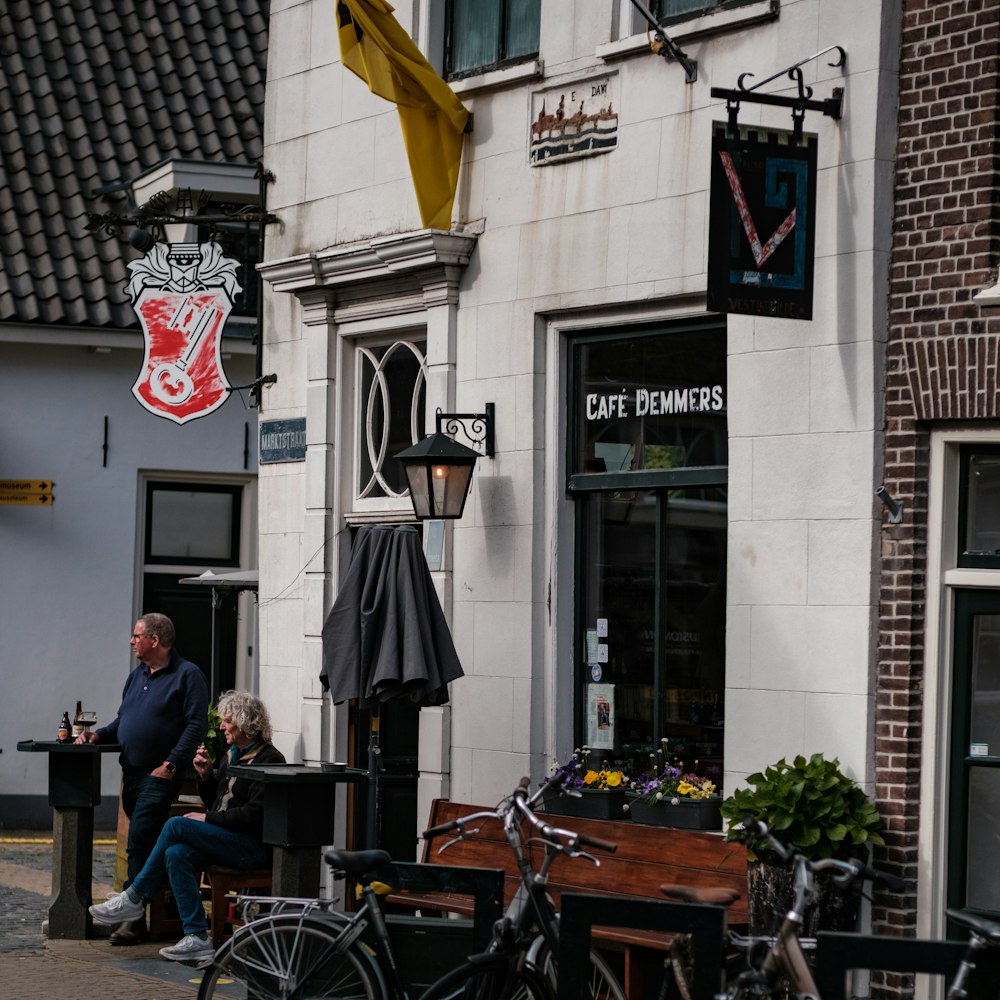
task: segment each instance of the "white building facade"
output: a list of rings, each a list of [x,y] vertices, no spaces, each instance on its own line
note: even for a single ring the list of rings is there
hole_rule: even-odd
[[[459,4],[400,2],[395,14],[471,112],[450,233],[421,229],[395,107],[373,95],[340,64],[335,14],[327,0],[286,0],[272,5],[264,160],[275,175],[269,205],[283,223],[268,228],[263,367],[279,377],[265,392],[266,418],[306,420],[307,460],[260,467],[260,688],[287,748],[307,762],[357,755],[350,714],[321,691],[321,630],[349,561],[351,526],[414,520],[392,455],[433,429],[435,411],[479,412],[495,403],[496,456],[478,460],[464,517],[424,529],[426,554],[467,676],[452,685],[451,705],[421,711],[415,738],[416,823],[434,796],[489,804],[527,774],[536,780],[586,742],[601,760],[638,760],[665,736],[717,774],[725,789],[779,758],[822,751],[871,790],[879,527],[873,492],[881,481],[883,352],[887,307],[898,45],[897,5],[859,0],[785,0],[661,5],[670,36],[697,65],[697,79],[650,51],[644,22],[626,0],[522,3],[519,17],[538,18],[535,44],[509,26],[492,57],[468,56]],[[706,299],[711,135],[727,108],[710,90],[754,83],[835,45],[847,52],[842,66],[831,53],[803,64],[804,81],[822,98],[843,87],[841,119],[809,112],[803,125],[818,143],[814,300],[812,320],[712,313]],[[599,123],[604,147],[575,156],[546,124],[578,113]],[[744,103],[740,125],[790,131],[789,109]],[[783,75],[762,90],[795,93]],[[504,40],[529,52],[505,58]]]

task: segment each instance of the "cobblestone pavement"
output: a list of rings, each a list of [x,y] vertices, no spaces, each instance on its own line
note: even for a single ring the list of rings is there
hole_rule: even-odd
[[[195,968],[161,959],[157,950],[168,942],[156,941],[129,948],[113,948],[105,938],[84,941],[46,940],[42,927],[51,901],[52,843],[44,834],[1,831],[0,836],[0,996],[18,1000],[50,1000],[53,996],[68,992],[99,996],[103,1000],[192,1000],[202,976]],[[93,896],[100,901],[113,891],[115,848],[113,834],[95,834]]]
[[[45,940],[41,929],[51,902],[52,841],[32,833],[5,833],[0,838],[0,952],[41,947]],[[103,899],[112,891],[115,862],[114,833],[99,833],[95,835],[94,856],[94,898]]]

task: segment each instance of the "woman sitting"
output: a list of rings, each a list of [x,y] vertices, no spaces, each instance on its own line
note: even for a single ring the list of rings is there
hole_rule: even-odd
[[[285,763],[285,758],[271,743],[272,730],[268,712],[259,698],[247,692],[228,691],[221,696],[217,706],[228,747],[214,768],[204,746],[199,747],[193,762],[199,781],[199,793],[208,810],[169,819],[143,868],[125,891],[89,908],[95,923],[111,925],[144,917],[146,902],[155,896],[168,878],[185,934],[176,945],[160,949],[161,956],[176,961],[209,959],[214,954],[200,891],[201,871],[216,864],[243,870],[271,866],[270,850],[262,842],[262,807],[263,783],[229,774],[232,764],[244,765]]]

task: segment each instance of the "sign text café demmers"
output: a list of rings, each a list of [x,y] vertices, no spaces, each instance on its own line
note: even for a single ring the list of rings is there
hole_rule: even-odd
[[[725,390],[721,384],[662,389],[638,388],[610,393],[588,393],[585,398],[585,413],[587,421],[604,420],[634,416],[651,416],[723,411],[725,407]]]

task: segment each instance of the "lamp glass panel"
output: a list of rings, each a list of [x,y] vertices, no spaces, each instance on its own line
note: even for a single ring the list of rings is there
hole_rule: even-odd
[[[430,487],[429,466],[425,463],[400,463],[404,468],[406,478],[409,484],[410,495],[416,516],[421,519],[432,517],[430,498]]]
[[[433,505],[432,517],[458,517],[463,510],[467,491],[472,473],[472,465],[466,466],[448,466],[446,475],[432,475]]]

